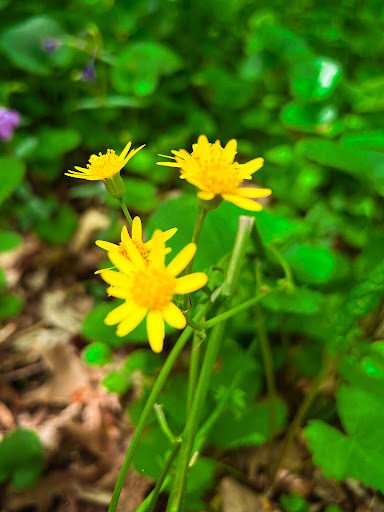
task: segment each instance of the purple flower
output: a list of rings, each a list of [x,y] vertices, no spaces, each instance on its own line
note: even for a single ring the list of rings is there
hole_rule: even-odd
[[[13,133],[15,129],[20,125],[20,115],[17,111],[13,110],[9,110],[5,108],[1,107],[0,110],[0,139],[5,141],[9,140],[13,137]]]
[[[96,81],[96,71],[93,59],[83,68],[82,73],[82,80],[85,81],[89,81],[93,82]]]
[[[54,53],[62,44],[62,42],[60,40],[56,39],[45,39],[42,43],[42,50],[48,53]]]

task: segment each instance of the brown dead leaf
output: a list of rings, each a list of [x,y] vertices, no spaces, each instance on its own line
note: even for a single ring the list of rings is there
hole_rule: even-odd
[[[85,316],[91,309],[93,301],[90,297],[84,294],[79,296],[68,298],[68,291],[61,289],[57,289],[44,294],[41,307],[41,315],[47,325],[60,328],[72,334],[76,334],[80,332],[82,323]]]
[[[220,484],[220,493],[222,501],[222,512],[263,512],[265,510],[261,501],[257,494],[247,487],[239,483],[230,477],[224,477]]]
[[[69,246],[72,253],[77,254],[83,250],[84,248],[88,246],[95,232],[109,227],[111,222],[110,217],[95,209],[89,209],[80,217],[78,228]]]

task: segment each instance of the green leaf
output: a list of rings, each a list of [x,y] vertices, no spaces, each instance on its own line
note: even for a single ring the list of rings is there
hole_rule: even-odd
[[[270,434],[270,430],[269,413],[270,409],[267,399],[263,402],[247,407],[241,417],[236,416],[230,411],[225,411],[222,415],[214,430],[211,434],[211,442],[214,444],[224,448],[237,448],[241,446],[254,445],[258,445],[264,443],[268,438]],[[276,424],[277,431],[284,425],[287,415],[287,410],[283,401],[279,399],[275,400]]]
[[[119,108],[117,109],[126,108],[138,108],[143,106],[143,101],[138,99],[134,97],[112,95],[105,98],[101,97],[95,97],[83,98],[75,103],[73,110],[96,110],[104,108],[112,108],[110,109]]]
[[[52,216],[37,221],[35,225],[35,230],[38,236],[43,240],[55,245],[60,245],[66,242],[71,238],[75,231],[77,226],[77,214],[72,208],[66,205],[62,205]]]
[[[131,373],[134,371],[139,370],[145,375],[152,375],[158,370],[162,363],[161,356],[152,352],[151,350],[136,350],[130,354],[125,361],[124,366],[126,372]]]
[[[282,291],[278,293],[272,294],[263,299],[263,306],[273,311],[280,312],[304,314],[313,314],[318,311],[324,297],[318,292],[302,287],[296,287],[292,290]]]
[[[287,261],[291,266],[297,279],[301,282],[312,285],[320,284],[326,282],[332,274],[335,268],[335,258],[331,251],[323,247],[313,247],[297,244],[290,247],[284,254]]]
[[[0,203],[1,203],[10,196],[24,177],[25,173],[25,164],[21,161],[14,158],[8,157],[0,157],[0,180],[1,184],[0,191]]]
[[[157,188],[153,184],[137,179],[132,178],[123,180],[126,186],[126,193],[124,198],[129,209],[132,209],[143,213],[151,211],[155,208],[158,202],[158,197]]]
[[[333,60],[327,58],[320,57],[313,59],[298,60],[294,63],[291,71],[290,80],[290,86],[292,94],[301,98],[307,101],[322,101],[330,96],[341,77],[341,68],[339,64]]]
[[[142,41],[128,45],[120,53],[117,61],[112,73],[112,79],[117,90],[122,93],[133,93],[138,96],[146,96],[152,94],[157,87],[160,77],[166,75],[170,75],[177,71],[181,66],[182,62],[179,56],[170,48],[156,41]]]
[[[0,319],[11,318],[16,317],[22,309],[24,304],[24,300],[19,296],[15,294],[11,293],[0,293]]]
[[[355,96],[354,109],[357,112],[375,112],[384,110],[384,76],[377,76],[377,77],[369,79],[359,84],[359,86],[356,90]]]
[[[124,395],[130,388],[131,384],[131,380],[129,375],[123,370],[116,370],[108,374],[103,378],[102,383],[107,390],[111,392],[117,393],[119,395]]]
[[[121,300],[114,300],[114,301],[98,305],[84,319],[82,330],[84,336],[91,340],[105,343],[112,347],[120,346],[130,341],[137,343],[147,341],[147,336],[145,322],[143,322],[125,337],[118,337],[116,334],[116,326],[109,326],[104,323],[104,320],[108,313],[122,303]]]
[[[293,493],[288,495],[287,494],[283,494],[279,497],[279,501],[285,511],[290,512],[310,512],[310,507],[308,503],[303,496],[297,493]]]
[[[48,162],[55,160],[79,146],[81,139],[81,135],[77,130],[70,128],[60,128],[44,127],[40,129],[37,148],[34,151],[32,156],[34,160],[40,160]]]
[[[3,252],[11,250],[17,248],[22,242],[22,237],[18,234],[12,231],[0,230],[0,252]]]
[[[377,151],[384,152],[384,131],[376,131],[374,132],[366,132],[360,133],[346,134],[342,137],[341,142],[344,146],[364,150]]]
[[[302,104],[292,102],[286,105],[282,110],[280,116],[281,122],[289,129],[305,133],[310,133],[325,134],[332,133],[335,129],[335,124],[337,117],[337,112],[334,106],[330,105]]]
[[[313,453],[313,459],[315,463],[321,467],[324,474],[327,478],[334,478],[338,480],[344,480],[348,478],[354,478],[369,486],[371,486],[384,493],[384,454],[382,450],[382,445],[381,432],[375,423],[371,424],[371,433],[376,432],[380,437],[377,446],[372,450],[360,445],[358,441],[353,438],[346,436],[339,431],[319,420],[310,420],[307,427],[304,430],[304,434],[308,441],[309,448]]]
[[[384,154],[372,151],[366,151],[352,147],[347,147],[343,145],[328,141],[312,138],[314,139],[305,139],[299,142],[296,147],[298,153],[316,162],[342,171],[353,176],[360,181],[372,186],[379,185],[379,192],[384,193]]]
[[[142,436],[135,452],[133,463],[135,468],[139,473],[148,475],[150,477],[156,479],[158,478],[164,465],[167,454],[170,448],[170,442],[156,424],[147,429],[144,435]]]
[[[15,488],[19,490],[25,490],[33,486],[40,476],[43,470],[45,462],[43,445],[40,439],[34,431],[20,428],[16,429],[4,437],[0,443],[0,481],[3,482],[10,478]]]
[[[0,39],[0,47],[14,65],[25,72],[29,72],[44,76],[48,75],[51,71],[53,60],[51,55],[43,51],[42,46],[45,40],[50,39],[61,39],[64,35],[63,30],[57,22],[46,16],[37,16],[25,20],[4,31]]]
[[[91,365],[98,366],[102,366],[112,361],[113,359],[113,355],[111,349],[107,344],[100,342],[95,342],[85,347],[82,353],[82,359],[87,363]]]

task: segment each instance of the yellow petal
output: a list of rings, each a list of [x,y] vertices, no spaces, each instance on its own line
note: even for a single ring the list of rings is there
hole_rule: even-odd
[[[177,232],[178,228],[172,228],[168,230],[167,229],[164,233],[163,231],[163,239],[164,241],[168,241],[171,237],[173,237],[176,232]]]
[[[127,144],[122,152],[119,157],[120,159],[124,159],[126,156],[131,146],[131,141],[127,143]]]
[[[163,310],[164,320],[171,326],[178,329],[183,329],[186,325],[186,321],[185,317],[180,310],[175,304],[171,303]]]
[[[179,164],[175,162],[156,162],[157,165],[163,166],[176,167],[180,167],[180,164]]]
[[[214,198],[215,196],[216,195],[212,192],[203,191],[199,191],[197,194],[197,196],[201,199],[206,200],[210,200]]]
[[[200,135],[198,138],[198,143],[197,141],[200,156],[205,160],[208,160],[209,157],[210,147],[209,141],[205,135]]]
[[[126,157],[124,161],[124,165],[137,153],[144,147],[145,147],[145,144],[138,148],[130,151],[130,152],[127,157]]]
[[[161,230],[155,230],[154,235],[153,233],[152,239],[151,250],[149,256],[149,263],[151,267],[156,268],[164,268],[165,258],[165,243],[163,238],[163,234]]]
[[[149,311],[147,318],[147,331],[149,343],[152,350],[156,353],[158,353],[162,351],[164,341],[165,333],[164,319],[161,311]]]
[[[136,265],[140,267],[145,266],[145,261],[143,257],[130,237],[127,230],[126,226],[124,226],[121,234],[122,242],[127,253],[130,259]],[[118,266],[115,261],[111,260],[116,266]]]
[[[119,252],[115,251],[113,251],[108,253],[108,257],[113,264],[122,272],[125,274],[128,274],[132,272],[133,268],[133,263],[124,256]]]
[[[226,200],[233,203],[234,204],[239,207],[250,211],[259,211],[263,209],[262,205],[261,205],[255,201],[252,200],[247,198],[229,194],[223,194],[222,197]]]
[[[129,316],[120,323],[117,328],[116,334],[120,337],[126,336],[128,334],[139,325],[144,318],[147,313],[147,308],[144,307],[132,306],[129,312]]]
[[[272,189],[260,188],[241,187],[236,190],[236,195],[237,195],[241,197],[256,198],[266,197],[272,194]]]
[[[115,271],[106,269],[106,270],[100,272],[100,275],[104,281],[113,286],[123,287],[128,286],[130,286],[131,281],[125,275]]]
[[[176,286],[174,292],[176,294],[183,294],[190,293],[199,289],[205,285],[208,281],[208,276],[201,272],[190,274],[189,275],[178,278],[176,282]]]
[[[110,286],[106,291],[108,295],[117,298],[126,299],[130,297],[131,296],[131,292],[125,288],[117,286]]]
[[[87,173],[89,172],[88,168],[84,168],[77,166],[73,167],[78,171]]]
[[[104,321],[105,325],[114,325],[120,323],[124,318],[128,316],[131,310],[132,306],[132,304],[125,302],[124,304],[120,305],[116,308],[109,312]]]
[[[132,239],[135,241],[142,242],[142,226],[141,219],[137,216],[135,217],[134,217],[132,225]]]
[[[96,245],[105,250],[109,252],[111,251],[115,251],[119,250],[119,246],[115,244],[105,241],[97,240],[95,243]]]
[[[264,163],[264,159],[260,157],[255,159],[254,159],[240,166],[241,172],[245,174],[249,174],[251,175],[262,167]]]
[[[196,252],[196,243],[190,243],[181,250],[172,260],[167,267],[167,271],[173,276],[177,276],[188,264],[194,256]]]
[[[237,142],[235,139],[231,139],[226,145],[221,154],[221,161],[227,163],[232,163],[235,157],[237,150]]]

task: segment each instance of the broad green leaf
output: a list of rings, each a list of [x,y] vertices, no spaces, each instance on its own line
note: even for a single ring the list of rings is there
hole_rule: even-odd
[[[301,132],[306,133],[326,134],[331,133],[336,129],[335,124],[337,117],[337,111],[333,105],[302,104],[293,102],[286,105],[282,110],[280,116],[281,121],[287,128]]]
[[[169,439],[166,437],[157,424],[156,424],[149,427],[141,438],[134,455],[133,463],[135,468],[140,474],[144,474],[152,478],[157,479],[159,476],[171,447]]]
[[[313,453],[313,459],[315,463],[321,467],[324,474],[327,478],[333,478],[339,480],[344,480],[348,478],[354,478],[360,481],[366,485],[371,486],[384,493],[384,456],[381,432],[375,424],[371,424],[371,434],[376,433],[380,438],[378,444],[372,449],[368,449],[360,444],[355,438],[346,436],[339,431],[325,423],[319,420],[310,420],[307,427],[304,430],[304,434],[308,441],[309,448]]]
[[[103,378],[102,383],[108,391],[117,393],[119,395],[124,395],[129,389],[131,384],[131,380],[129,375],[123,370],[116,370],[108,374]]]
[[[153,210],[156,206],[158,202],[157,192],[157,188],[152,184],[139,179],[129,178],[130,179],[123,179],[126,186],[126,192],[124,199],[129,210],[145,213]]]
[[[20,235],[12,231],[0,230],[0,252],[3,252],[8,251],[14,249],[19,246],[22,242],[22,239]]]
[[[327,141],[315,139],[305,139],[299,142],[296,147],[297,152],[316,162],[342,171],[353,176],[357,179],[367,184],[367,186],[378,185],[378,192],[384,193],[384,154],[372,151],[366,151],[352,147],[348,147],[334,142]]]
[[[113,355],[111,349],[107,344],[100,342],[94,342],[89,345],[85,347],[82,353],[82,359],[87,363],[91,365],[98,366],[102,366],[112,361],[113,359]]]
[[[25,72],[29,72],[44,76],[48,75],[51,72],[53,60],[51,55],[43,51],[43,45],[45,40],[55,38],[61,39],[64,35],[63,30],[57,22],[46,16],[38,16],[26,19],[4,31],[0,38],[0,46],[13,65]]]
[[[33,154],[33,159],[38,160],[49,161],[57,159],[63,155],[79,146],[81,140],[81,136],[79,132],[72,128],[60,128],[44,127],[40,130],[39,135],[38,145]]]
[[[11,195],[23,178],[25,173],[25,164],[21,161],[14,158],[8,157],[0,157],[0,179],[1,183],[0,192],[0,204]]]
[[[284,511],[289,512],[309,512],[310,508],[309,504],[304,497],[297,493],[293,493],[288,495],[284,494],[279,497],[279,501],[282,506]]]
[[[374,132],[366,132],[349,134],[345,134],[340,141],[344,146],[363,150],[376,151],[384,152],[384,131],[376,131]]]
[[[0,319],[16,317],[22,309],[24,304],[24,300],[19,296],[15,294],[11,293],[0,293]]]
[[[341,77],[341,68],[339,64],[333,60],[327,58],[319,57],[312,59],[305,59],[296,61],[292,67],[290,77],[290,86],[292,94],[307,101],[322,101],[330,96]]]
[[[182,62],[179,56],[170,48],[157,41],[142,41],[128,44],[124,50],[119,53],[118,59],[112,73],[112,79],[117,90],[122,93],[133,93],[137,96],[146,96],[152,94],[155,90],[158,84],[160,77],[164,75],[171,75],[181,67]]]
[[[374,78],[369,79],[362,83],[360,83],[358,88],[356,88],[354,107],[355,112],[375,112],[384,110],[384,76],[377,76]]]
[[[34,431],[21,428],[17,428],[4,437],[0,443],[0,481],[3,482],[10,478],[15,488],[19,490],[25,490],[31,487],[35,484],[42,472],[45,464],[43,443]]]
[[[39,220],[35,225],[35,230],[38,236],[43,240],[55,245],[60,245],[68,241],[73,235],[77,226],[77,214],[72,208],[66,205],[62,205],[52,216]]]
[[[254,445],[258,445],[264,443],[268,438],[270,434],[270,428],[269,415],[270,409],[268,401],[264,400],[263,402],[247,407],[241,417],[234,416],[232,412],[227,410],[222,415],[210,437],[212,443],[224,448],[237,448],[241,446]],[[276,424],[277,431],[284,425],[287,414],[286,406],[281,399],[275,400]]]
[[[293,245],[284,254],[285,258],[292,268],[298,281],[301,282],[312,285],[320,284],[326,282],[332,274],[336,265],[334,256],[331,251],[323,247],[313,247],[302,245]]]
[[[302,287],[296,287],[292,290],[282,291],[278,293],[271,294],[263,299],[263,306],[273,311],[280,312],[306,314],[312,314],[318,311],[324,297],[318,292]]]
[[[161,357],[157,354],[153,353],[150,349],[146,350],[136,350],[129,355],[125,361],[124,366],[126,372],[131,373],[139,369],[144,375],[151,375],[157,371],[161,365],[162,361]]]

